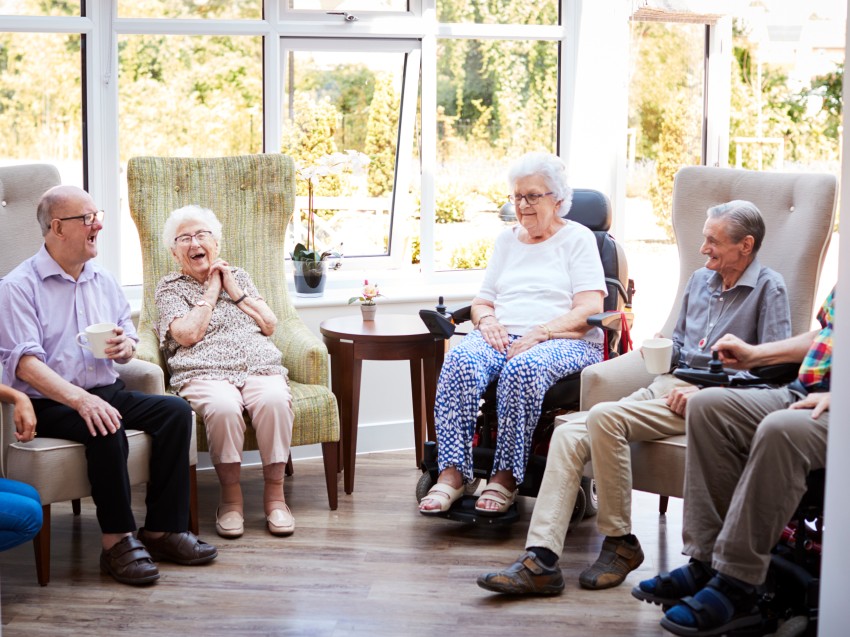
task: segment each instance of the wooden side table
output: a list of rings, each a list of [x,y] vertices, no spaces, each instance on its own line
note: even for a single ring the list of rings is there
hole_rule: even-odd
[[[426,424],[428,440],[435,440],[434,409],[437,382],[445,351],[445,340],[431,334],[418,316],[383,313],[379,310],[374,321],[363,321],[360,315],[336,317],[323,321],[319,327],[330,355],[333,392],[339,403],[345,491],[348,495],[353,492],[361,383],[362,360],[388,361],[393,360],[410,360],[416,459],[417,467],[422,460]]]

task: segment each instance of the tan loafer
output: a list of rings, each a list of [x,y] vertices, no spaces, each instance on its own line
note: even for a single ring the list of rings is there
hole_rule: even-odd
[[[242,514],[237,511],[230,511],[220,516],[217,508],[216,515],[216,530],[219,536],[226,538],[237,538],[243,535],[244,531],[244,519]]]
[[[284,508],[274,509],[267,517],[267,524],[269,532],[273,535],[278,536],[287,536],[293,534],[295,527],[295,520],[288,506],[284,504]]]

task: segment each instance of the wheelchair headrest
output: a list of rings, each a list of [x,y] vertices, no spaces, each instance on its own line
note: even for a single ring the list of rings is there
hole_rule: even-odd
[[[597,190],[587,189],[574,189],[573,194],[572,206],[565,218],[582,224],[594,231],[607,232],[610,228],[612,217],[611,205],[607,196]]]

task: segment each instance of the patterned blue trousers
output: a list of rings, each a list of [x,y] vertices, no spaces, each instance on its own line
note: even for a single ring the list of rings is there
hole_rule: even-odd
[[[543,342],[508,360],[505,353],[498,352],[484,340],[479,331],[475,330],[466,336],[458,345],[447,352],[438,383],[435,411],[439,472],[452,465],[462,473],[466,481],[472,481],[472,442],[481,396],[491,381],[498,376],[497,397],[498,431],[493,471],[511,470],[518,484],[523,481],[533,433],[540,416],[544,396],[547,390],[560,379],[589,365],[601,361],[603,357],[603,345],[579,339],[555,339]],[[511,343],[521,337],[510,334]]]

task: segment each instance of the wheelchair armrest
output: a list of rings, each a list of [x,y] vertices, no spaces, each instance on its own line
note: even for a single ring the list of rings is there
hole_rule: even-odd
[[[629,328],[633,325],[634,314],[632,312],[606,311],[589,316],[587,320],[588,324],[594,326],[610,331],[622,331],[622,316],[625,315]]]
[[[799,371],[800,363],[783,363],[754,368],[750,372],[762,380],[777,384],[786,384],[791,382],[797,378]]]
[[[455,325],[458,325],[464,322],[471,321],[471,305],[466,305],[460,307],[449,310],[448,314],[449,313]]]

